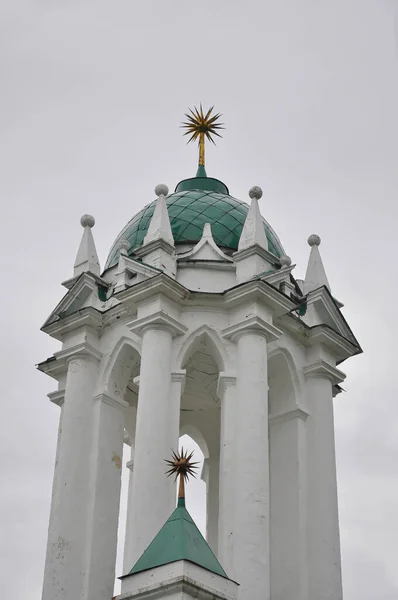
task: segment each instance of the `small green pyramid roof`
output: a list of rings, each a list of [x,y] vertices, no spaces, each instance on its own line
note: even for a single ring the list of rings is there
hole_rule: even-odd
[[[160,566],[182,560],[187,560],[223,577],[227,578],[226,574],[185,507],[184,499],[180,498],[177,507],[151,543],[128,574],[131,575]]]

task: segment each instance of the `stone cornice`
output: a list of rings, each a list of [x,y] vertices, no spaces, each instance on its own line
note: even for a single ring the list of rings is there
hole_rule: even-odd
[[[57,380],[67,372],[69,362],[75,358],[83,357],[87,357],[96,362],[100,361],[102,357],[102,354],[90,344],[86,342],[81,343],[55,353],[52,357],[37,365],[38,370],[52,377]]]
[[[97,330],[102,327],[102,313],[93,307],[86,307],[76,311],[75,313],[53,322],[43,326],[41,330],[57,340],[62,341],[65,334],[82,327],[90,327]]]
[[[236,385],[236,377],[233,373],[220,372],[217,385],[217,395],[221,400],[223,399],[227,389]]]
[[[334,398],[338,395],[342,393],[343,393],[344,389],[339,386],[341,385],[335,384],[332,389],[333,398]]]
[[[180,335],[184,335],[188,328],[163,311],[160,310],[146,317],[132,321],[127,325],[131,332],[135,333],[142,336],[146,329],[164,329],[170,331],[174,337]]]
[[[318,345],[316,344],[323,345],[330,350],[339,362],[344,360],[361,352],[360,347],[356,346],[349,340],[326,325],[317,325],[308,329],[306,336],[306,345],[309,346]]]
[[[293,265],[283,267],[272,272],[264,275],[260,277],[261,281],[267,282],[272,285],[278,284],[286,278],[289,278],[292,271],[296,265],[292,264]]]
[[[137,304],[142,301],[152,297],[157,294],[159,295],[163,295],[174,301],[179,302],[184,299],[190,297],[190,291],[180,284],[163,273],[159,273],[158,275],[142,282],[136,284],[123,291],[117,293],[115,296],[119,301],[125,304]]]
[[[61,285],[65,287],[69,290],[73,288],[76,283],[80,280],[85,281],[91,281],[92,280],[98,284],[99,286],[107,288],[110,287],[110,284],[102,278],[90,272],[85,272],[75,277],[73,277],[61,283]]]
[[[166,252],[171,255],[175,254],[175,247],[173,246],[165,240],[161,238],[151,241],[144,245],[134,250],[134,254],[139,257],[144,257],[154,250],[160,249]]]
[[[55,353],[54,354],[55,359],[60,361],[60,362],[64,361],[68,362],[73,359],[83,357],[87,357],[98,362],[102,359],[102,353],[93,346],[87,342],[80,343]]]
[[[328,379],[334,385],[338,384],[344,381],[346,376],[343,372],[321,359],[320,359],[302,368],[306,378],[317,378]]]
[[[132,592],[124,593],[118,596],[118,600],[160,600],[168,597],[183,598],[188,597],[197,598],[200,600],[234,600],[237,594],[225,593],[221,592],[209,587],[201,582],[192,579],[184,574],[184,575],[174,577],[168,580],[148,585]],[[123,581],[135,575],[125,575],[118,578]],[[237,584],[231,580],[226,580],[231,584],[237,588]],[[216,576],[214,584],[220,576]]]
[[[331,320],[336,331],[345,338],[349,340],[360,352],[362,351],[358,342],[343,314],[340,309],[343,305],[333,297],[325,285],[310,292],[307,296],[307,301],[308,305],[314,304],[316,306],[321,306]]]
[[[222,336],[235,342],[243,335],[251,333],[265,337],[269,341],[277,340],[283,333],[273,325],[258,316],[254,316],[226,328],[222,332]]]
[[[289,332],[301,343],[306,347],[310,347],[317,344],[326,346],[331,351],[339,363],[350,357],[361,353],[362,349],[329,327],[328,325],[322,324],[310,327],[298,317],[292,314],[286,314],[275,320],[277,326]]]
[[[257,300],[271,308],[276,316],[287,313],[294,309],[296,305],[293,301],[267,282],[258,279],[246,282],[232,288],[224,293],[224,303],[228,306],[233,306],[241,303],[247,301]]]
[[[181,387],[181,394],[184,390],[186,381],[186,371],[187,370],[184,369],[177,371],[171,373],[171,382],[176,383],[180,383]]]
[[[139,274],[149,278],[158,275],[163,272],[159,269],[153,266],[124,254],[120,254],[116,274],[119,274],[125,270],[132,276]]]
[[[61,390],[58,390],[47,394],[47,396],[51,402],[61,407],[63,406],[65,395],[65,389]]]
[[[117,409],[123,412],[125,412],[129,405],[128,403],[120,398],[117,398],[105,393],[100,393],[94,397],[94,400],[101,402],[107,405]]]
[[[269,416],[269,425],[273,425],[281,423],[295,419],[300,419],[305,422],[308,416],[308,412],[298,407],[294,409],[290,410],[280,413]]]
[[[257,255],[264,259],[273,265],[279,265],[280,263],[278,258],[258,244],[254,244],[249,247],[242,250],[239,250],[232,255],[235,262],[239,262],[250,256]]]

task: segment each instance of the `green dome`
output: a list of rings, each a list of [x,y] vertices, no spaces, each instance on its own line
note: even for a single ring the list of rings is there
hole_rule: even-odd
[[[246,203],[240,201],[228,195],[228,190],[222,183],[210,178],[203,178],[201,183],[198,177],[190,180],[185,180],[178,185],[175,192],[166,198],[169,216],[175,244],[195,244],[201,239],[205,223],[210,223],[214,240],[219,247],[226,250],[237,251],[239,240],[249,207]],[[104,269],[114,266],[118,260],[120,242],[126,239],[130,244],[130,255],[142,244],[155,208],[156,199],[132,218],[116,239],[112,247]],[[278,257],[283,255],[284,251],[278,238],[268,223],[264,219],[264,226],[269,246],[269,251]],[[192,186],[199,187],[207,187],[207,189],[185,189]],[[216,188],[217,191],[209,190],[209,187]],[[227,193],[219,193],[223,188]]]

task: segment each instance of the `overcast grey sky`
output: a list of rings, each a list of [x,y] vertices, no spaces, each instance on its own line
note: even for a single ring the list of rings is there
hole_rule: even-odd
[[[296,265],[295,277],[303,276],[309,252],[306,240],[311,232],[322,236],[321,251],[334,295],[345,303],[344,313],[362,345],[365,354],[346,363],[346,393],[336,399],[336,435],[345,600],[396,600],[398,592],[398,465],[396,347],[398,328],[395,315],[398,181],[398,43],[397,0],[110,0],[0,0],[1,89],[0,100],[0,161],[2,308],[0,313],[3,344],[1,366],[0,466],[2,485],[0,500],[0,587],[2,598],[40,600],[59,408],[47,401],[46,394],[56,386],[33,367],[60,347],[38,329],[64,293],[59,283],[70,277],[82,230],[79,224],[80,215],[88,211],[97,217],[94,233],[102,265],[113,240],[132,215],[154,198],[153,187],[163,181],[171,187],[195,173],[196,147],[186,145],[178,128],[185,108],[201,101],[222,110],[227,127],[223,140],[208,152],[208,173],[226,182],[233,196],[246,200],[249,187],[259,185],[265,190],[260,207]]]

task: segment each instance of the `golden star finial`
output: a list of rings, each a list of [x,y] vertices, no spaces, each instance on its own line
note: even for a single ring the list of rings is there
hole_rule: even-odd
[[[191,114],[187,113],[185,115],[189,121],[183,122],[182,127],[186,129],[185,135],[191,135],[189,142],[198,140],[199,146],[199,166],[205,166],[205,137],[215,145],[214,136],[222,137],[216,130],[224,129],[223,124],[217,122],[222,115],[219,113],[212,116],[212,113],[214,106],[209,109],[206,114],[203,111],[201,103],[199,108],[189,109]]]
[[[185,483],[189,478],[189,476],[196,477],[195,471],[198,469],[199,462],[191,462],[194,453],[193,451],[189,455],[187,450],[184,454],[184,450],[182,447],[180,452],[172,452],[172,460],[164,460],[171,468],[166,473],[168,477],[175,475],[175,482],[179,476],[180,477],[178,498],[185,498]]]

